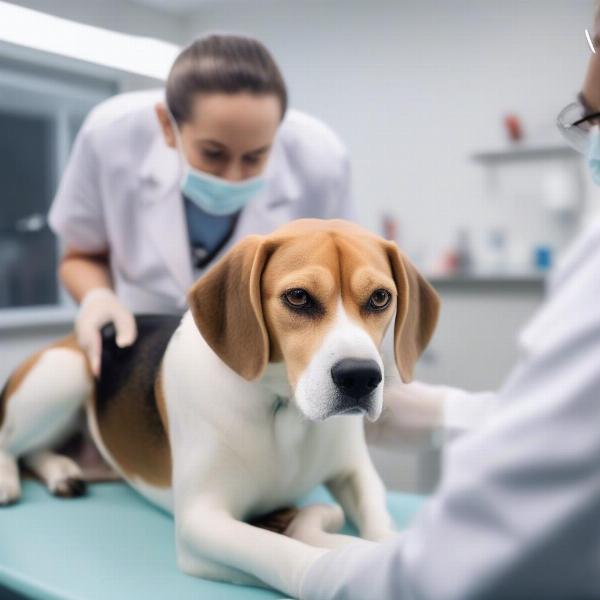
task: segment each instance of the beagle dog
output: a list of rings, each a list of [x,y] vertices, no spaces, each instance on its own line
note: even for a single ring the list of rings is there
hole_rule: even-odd
[[[16,501],[19,495],[18,457],[58,496],[80,494],[82,474],[74,462],[51,451],[72,431],[83,408],[92,436],[105,460],[138,492],[175,516],[177,561],[183,572],[202,577],[277,588],[290,596],[298,596],[302,575],[325,550],[247,523],[252,519],[288,505],[324,482],[364,538],[378,542],[393,533],[383,485],[370,460],[363,433],[363,417],[375,421],[382,411],[384,374],[380,348],[385,331],[393,321],[395,361],[403,381],[409,381],[415,363],[432,336],[439,309],[439,297],[396,246],[349,222],[305,219],[293,222],[268,235],[246,237],[198,280],[189,293],[189,309],[182,318],[147,316],[138,318],[139,337],[133,346],[119,350],[113,340],[105,340],[100,379],[94,381],[84,355],[71,336],[35,354],[16,369],[3,390],[0,405],[0,504]]]

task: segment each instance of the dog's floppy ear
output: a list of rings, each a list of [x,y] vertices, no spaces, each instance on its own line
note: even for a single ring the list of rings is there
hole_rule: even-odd
[[[408,382],[412,380],[412,375],[415,364],[432,337],[438,318],[440,306],[440,300],[438,294],[432,287],[420,274],[408,259],[403,255],[395,244],[391,242],[386,242],[386,248],[397,290],[397,309],[394,328],[394,351],[396,364],[403,381]]]
[[[261,279],[267,256],[267,248],[263,236],[249,236],[234,247],[192,287],[188,295],[188,303],[196,324],[203,337],[216,354],[232,369],[247,380],[253,380],[261,375],[269,360],[269,338],[263,315],[261,292]]]

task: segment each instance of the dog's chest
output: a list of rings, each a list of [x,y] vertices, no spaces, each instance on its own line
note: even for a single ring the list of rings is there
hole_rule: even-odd
[[[165,358],[163,382],[167,400],[169,428],[176,478],[175,493],[218,493],[226,496],[230,504],[239,515],[258,514],[295,502],[298,498],[329,479],[345,465],[356,427],[348,427],[352,417],[330,419],[324,422],[309,421],[301,414],[293,401],[277,401],[290,393],[283,365],[270,365],[261,382],[248,382],[233,374],[206,346],[201,337],[191,335],[192,329],[187,327],[185,322],[171,344]],[[178,478],[176,473],[185,473],[186,477]]]
[[[329,423],[315,423],[302,418],[296,409],[290,406],[283,406],[275,414],[269,435],[263,437],[264,443],[257,445],[255,457],[257,466],[256,473],[256,482],[260,505],[278,507],[287,503],[292,503],[315,487],[325,482],[341,469],[344,462],[344,448],[351,434],[347,427]]]
[[[273,441],[273,455],[277,457],[279,482],[283,484],[290,483],[299,478],[306,477],[311,470],[313,459],[311,448],[322,443],[321,437],[312,423],[302,419],[295,410],[285,404],[275,409],[272,431]]]

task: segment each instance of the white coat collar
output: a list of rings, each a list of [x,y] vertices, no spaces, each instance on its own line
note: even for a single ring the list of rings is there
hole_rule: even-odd
[[[147,154],[144,158],[139,171],[139,177],[144,182],[149,182],[156,186],[159,191],[171,190],[174,185],[178,182],[182,172],[179,158],[176,150],[167,146],[163,138],[157,123],[157,132]]]
[[[271,156],[266,171],[266,175],[268,183],[268,191],[267,208],[272,208],[297,201],[301,193],[301,187],[298,180],[298,175],[294,171],[281,136],[281,127],[275,140]]]
[[[178,187],[181,171],[179,160],[176,151],[166,146],[159,130],[140,168],[141,193],[140,198],[146,230],[150,239],[159,252],[177,283],[181,293],[186,293],[193,283],[193,273],[185,215]]]

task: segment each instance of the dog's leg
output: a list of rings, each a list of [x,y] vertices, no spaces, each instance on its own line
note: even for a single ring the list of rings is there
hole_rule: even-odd
[[[237,520],[224,509],[216,506],[213,499],[198,498],[195,502],[187,503],[187,507],[176,516],[178,555],[178,561],[180,568],[189,574],[203,576],[205,561],[215,562],[253,576],[272,587],[294,597],[298,597],[302,578],[306,571],[326,550],[310,546],[285,536],[250,525]]]
[[[80,479],[80,471],[68,459],[42,452],[60,443],[75,430],[83,404],[92,392],[92,380],[87,370],[84,356],[73,348],[54,347],[40,353],[36,358],[25,363],[13,374],[8,387],[9,394],[5,396],[5,413],[0,429],[0,489],[4,489],[3,495],[13,502],[19,497],[18,473],[15,469],[15,459],[22,457],[29,457],[26,462],[49,485],[55,486],[52,492],[64,495],[71,495],[80,488],[82,484],[70,482],[59,486],[60,472]],[[14,482],[16,472],[17,486]]]
[[[0,450],[0,506],[7,505],[16,502],[20,496],[20,486],[17,462],[15,458],[4,451]]]
[[[249,574],[225,565],[203,558],[197,556],[184,550],[178,551],[178,565],[180,569],[187,574],[206,579],[218,581],[225,581],[239,585],[245,585],[257,587],[267,587],[265,583]]]
[[[50,492],[57,496],[66,497],[76,497],[85,494],[85,486],[79,466],[70,458],[48,451],[39,451],[25,457],[24,464],[30,468],[45,484],[48,488]]]
[[[361,537],[373,541],[382,541],[394,535],[394,530],[392,520],[387,510],[385,488],[370,459],[366,453],[352,471],[344,474],[330,481],[327,485],[334,497],[339,501],[347,515],[358,529]]]

